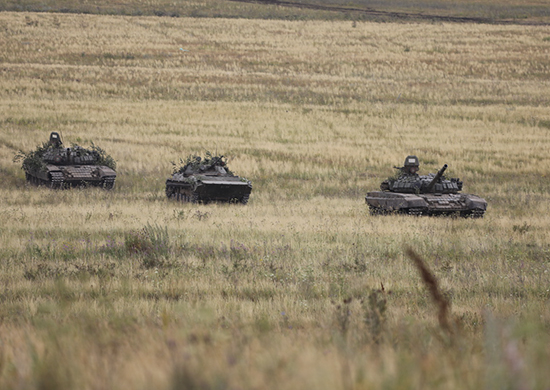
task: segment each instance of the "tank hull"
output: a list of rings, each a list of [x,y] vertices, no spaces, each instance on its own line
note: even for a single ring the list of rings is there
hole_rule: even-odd
[[[166,180],[166,194],[168,198],[186,202],[231,202],[247,204],[252,188],[250,182],[241,180],[238,176],[233,177],[220,177],[187,179],[186,181],[170,179]]]
[[[94,186],[103,188],[109,190],[114,187],[116,176],[116,172],[112,169],[108,167],[100,165],[60,165],[46,164],[46,169],[38,172],[26,172],[26,179],[31,183],[37,185],[44,185],[56,189],[61,189],[69,187],[82,186]]]
[[[465,217],[482,218],[487,208],[487,202],[482,198],[475,195],[458,193],[452,194],[440,194],[436,193],[422,194],[399,193],[384,191],[374,191],[368,193],[365,199],[370,208],[371,214],[380,214],[397,213],[415,215],[459,215]]]

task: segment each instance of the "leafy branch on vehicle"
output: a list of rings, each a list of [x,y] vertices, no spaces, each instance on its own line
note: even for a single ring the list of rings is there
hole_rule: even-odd
[[[171,162],[173,166],[173,174],[179,173],[183,174],[189,166],[194,170],[200,170],[201,167],[209,167],[217,165],[224,167],[228,174],[232,174],[228,167],[226,158],[222,155],[213,155],[210,151],[206,151],[204,158],[196,154],[192,154],[188,155],[185,159],[180,159],[179,163]]]

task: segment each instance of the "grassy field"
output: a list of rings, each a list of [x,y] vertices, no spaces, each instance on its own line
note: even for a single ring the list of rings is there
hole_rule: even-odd
[[[467,24],[381,24],[346,21],[291,21],[4,12],[0,14],[0,219],[0,387],[4,389],[432,389],[546,389],[550,380],[547,364],[550,354],[550,194],[550,27]],[[490,203],[484,220],[369,215],[363,196],[391,174],[409,153],[419,156],[423,174],[449,164],[448,175],[463,179],[465,192],[480,195]],[[50,131],[61,131],[67,144],[99,145],[117,160],[116,190],[80,189],[56,191],[28,186],[14,156],[19,150],[29,151],[48,139]],[[208,150],[228,157],[230,169],[254,182],[251,198],[247,206],[178,204],[164,197],[164,182],[171,172],[171,162]],[[421,258],[436,280],[424,281],[414,260]],[[434,301],[430,286],[441,293]]]

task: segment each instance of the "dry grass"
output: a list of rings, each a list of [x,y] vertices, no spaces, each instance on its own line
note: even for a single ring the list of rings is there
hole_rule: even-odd
[[[74,388],[331,388],[544,388],[549,379],[547,371],[550,282],[549,212],[549,29],[545,27],[458,25],[399,25],[340,22],[308,22],[0,13],[0,176],[2,180],[0,242],[0,388]],[[363,198],[412,153],[419,155],[424,173],[448,163],[450,174],[465,181],[465,191],[482,195],[490,204],[484,220],[369,216]],[[17,149],[29,150],[47,139],[50,131],[61,131],[67,143],[97,143],[117,160],[119,178],[114,192],[80,189],[59,192],[27,186],[20,168],[11,161]],[[207,150],[227,155],[232,170],[252,180],[254,187],[248,206],[179,204],[166,200],[162,191],[173,160]],[[430,296],[404,251],[411,246],[433,273],[458,331],[450,347]]]

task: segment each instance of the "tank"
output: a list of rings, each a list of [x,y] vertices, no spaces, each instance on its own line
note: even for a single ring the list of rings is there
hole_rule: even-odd
[[[203,160],[198,156],[189,156],[180,168],[175,167],[172,177],[166,180],[166,194],[168,198],[186,202],[199,202],[206,203],[214,201],[221,202],[230,202],[247,204],[252,189],[252,185],[250,181],[235,175],[229,170],[223,156],[212,156],[209,152]]]
[[[116,162],[100,148],[92,144],[91,149],[83,148],[77,145],[70,147],[64,147],[60,135],[56,132],[51,132],[49,141],[38,147],[35,151],[28,153],[21,152],[14,161],[22,160],[22,168],[25,172],[26,180],[34,185],[44,185],[56,189],[61,189],[74,186],[96,186],[109,190],[114,187],[116,176]]]
[[[414,156],[408,156],[404,167],[396,168],[401,170],[401,174],[394,178],[391,178],[381,183],[381,191],[368,192],[365,199],[370,209],[371,214],[376,215],[394,213],[414,215],[459,215],[463,217],[482,218],[487,208],[487,202],[477,195],[460,193],[464,183],[457,178],[445,178],[444,173],[447,168],[447,163],[436,173],[423,176],[417,174],[418,168],[418,159]]]

